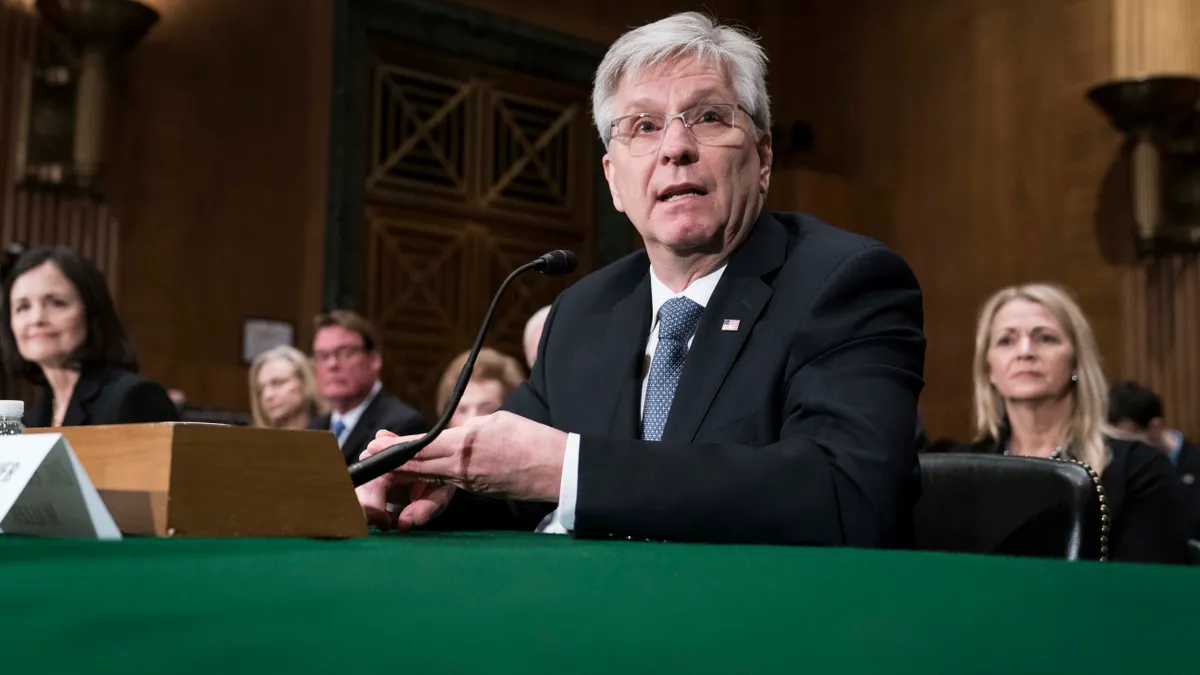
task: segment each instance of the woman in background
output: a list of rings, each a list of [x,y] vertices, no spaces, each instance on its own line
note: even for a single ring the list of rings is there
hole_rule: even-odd
[[[252,426],[287,429],[307,429],[311,419],[328,412],[328,403],[318,395],[314,370],[309,358],[294,347],[282,345],[263,352],[253,360],[249,374]]]
[[[1062,289],[1048,284],[1030,284],[1002,289],[985,303],[978,319],[974,365],[975,443],[956,450],[1057,459],[1073,459],[1089,465],[1101,478],[1111,516],[1109,543],[1111,560],[1180,563],[1185,561],[1186,543],[1183,514],[1166,456],[1122,434],[1106,422],[1107,385],[1091,328],[1079,305]]]
[[[3,299],[3,313],[9,319],[0,335],[0,350],[9,374],[43,386],[43,391],[24,421],[28,427],[47,427],[175,421],[179,414],[161,385],[139,378],[137,357],[116,312],[103,275],[91,262],[66,246],[32,248],[21,255],[6,278]]]
[[[485,416],[497,411],[503,403],[506,397],[526,379],[524,371],[518,361],[491,348],[484,348],[480,351],[469,382],[448,426],[459,426],[471,418]],[[440,415],[448,403],[460,373],[469,355],[469,351],[459,355],[449,364],[440,382],[437,397],[437,409]]]

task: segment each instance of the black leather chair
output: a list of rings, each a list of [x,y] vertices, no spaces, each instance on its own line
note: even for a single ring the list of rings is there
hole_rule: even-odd
[[[1076,464],[1052,460],[996,455],[947,453],[920,456],[922,492],[915,508],[915,529],[916,547],[921,550],[963,552],[1068,559],[1098,559],[1100,555],[1101,513],[1097,489],[1088,471]]]

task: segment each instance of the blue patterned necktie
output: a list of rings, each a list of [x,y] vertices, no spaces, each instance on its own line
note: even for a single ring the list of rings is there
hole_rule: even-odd
[[[688,342],[691,338],[704,308],[687,297],[675,297],[662,304],[658,315],[659,336],[652,360],[647,385],[642,422],[642,440],[660,441],[672,403],[676,387],[688,353]]]
[[[340,419],[335,419],[332,424],[331,430],[337,440],[339,447],[342,445],[342,436],[346,428],[344,421]]]

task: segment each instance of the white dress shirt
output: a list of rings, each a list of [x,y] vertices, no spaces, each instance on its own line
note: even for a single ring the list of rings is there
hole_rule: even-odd
[[[650,367],[657,346],[659,331],[658,313],[663,304],[676,297],[687,297],[701,306],[706,307],[727,265],[723,264],[715,270],[694,281],[680,293],[675,293],[658,279],[652,266],[650,270],[650,281],[652,300],[650,333],[646,346],[642,374],[641,398],[639,408],[639,421],[643,415]],[[552,534],[567,534],[574,529],[575,512],[578,484],[578,468],[580,435],[569,432],[563,463],[563,469],[560,481],[560,495],[557,509],[546,517],[538,526],[537,531]],[[695,335],[688,342],[689,351]]]
[[[367,397],[359,405],[343,414],[332,412],[330,422],[330,431],[336,426],[336,421],[341,420],[345,426],[341,435],[336,438],[340,448],[341,448],[357,423],[361,418],[365,410],[382,389],[382,382],[377,379]]]

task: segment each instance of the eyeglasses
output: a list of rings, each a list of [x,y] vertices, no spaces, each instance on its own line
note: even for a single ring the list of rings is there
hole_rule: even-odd
[[[672,120],[678,118],[697,140],[706,141],[721,140],[732,135],[736,127],[737,112],[745,110],[736,104],[701,104],[674,115],[651,113],[640,113],[616,118],[611,125],[612,137],[627,145],[630,154],[636,156],[648,154],[656,151],[664,138],[667,127]]]
[[[313,351],[313,358],[314,362],[321,363],[332,360],[345,361],[358,354],[365,352],[365,347],[354,345],[347,345],[328,351]]]

